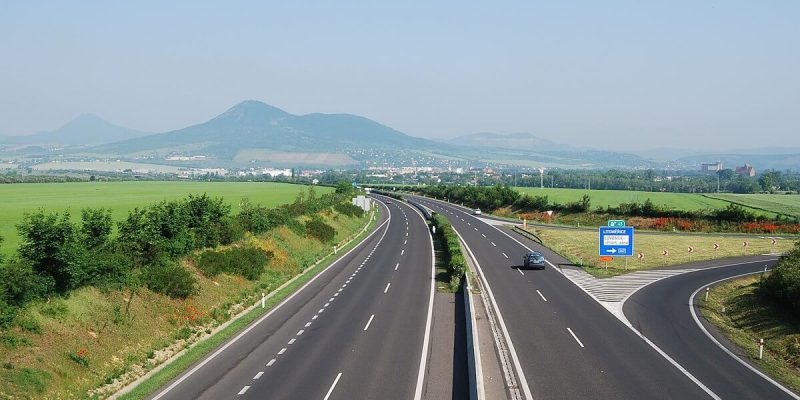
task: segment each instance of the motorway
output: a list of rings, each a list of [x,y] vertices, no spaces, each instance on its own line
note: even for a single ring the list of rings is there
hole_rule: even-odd
[[[496,302],[515,351],[522,377],[522,393],[526,398],[549,399],[586,398],[619,399],[643,399],[708,398],[707,393],[643,341],[632,331],[587,294],[551,266],[542,271],[522,270],[518,268],[527,249],[496,228],[485,223],[466,212],[462,208],[431,200],[415,197],[416,201],[448,217],[454,227],[461,235],[478,262]],[[554,253],[543,247],[536,245],[551,262],[567,262]]]
[[[363,242],[274,309],[155,393],[151,399],[419,399],[424,381],[424,373],[429,351],[428,347],[433,293],[433,245],[424,220],[416,210],[407,204],[397,201],[384,206],[379,227]]]
[[[702,297],[706,286],[718,281],[745,274],[764,272],[764,267],[771,267],[776,261],[774,257],[764,259],[730,265],[723,268],[714,268],[680,275],[651,284],[632,295],[624,306],[625,315],[635,327],[699,379],[711,390],[723,399],[745,398],[750,399],[800,399],[797,395],[781,388],[756,372],[744,362],[739,362],[709,338],[703,330],[715,335],[717,342],[734,353],[741,351],[730,343],[703,319],[697,307],[698,297]],[[701,288],[691,303],[690,298]]]

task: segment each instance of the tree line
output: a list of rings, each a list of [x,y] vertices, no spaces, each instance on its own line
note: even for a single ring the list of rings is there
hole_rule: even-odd
[[[74,290],[89,285],[107,289],[137,288],[142,287],[176,298],[185,298],[197,292],[196,280],[190,271],[181,266],[179,260],[202,248],[206,250],[193,258],[202,273],[212,276],[221,272],[236,274],[251,280],[258,279],[272,255],[255,248],[215,251],[216,246],[233,244],[244,237],[245,232],[260,234],[285,225],[296,233],[325,242],[332,242],[337,231],[318,216],[319,212],[331,208],[350,216],[362,216],[364,211],[348,202],[352,191],[348,188],[318,197],[312,187],[305,193],[300,193],[293,203],[270,209],[244,200],[241,212],[234,215],[222,198],[212,198],[206,195],[190,195],[182,200],[164,201],[130,211],[125,219],[117,223],[117,235],[112,235],[115,224],[107,208],[86,208],[81,210],[80,221],[75,223],[70,212],[52,213],[41,210],[25,215],[17,227],[21,242],[14,257],[7,260],[0,259],[0,328],[10,325],[19,308],[31,301],[56,295],[67,295]],[[300,216],[309,217],[303,225],[297,220]]]

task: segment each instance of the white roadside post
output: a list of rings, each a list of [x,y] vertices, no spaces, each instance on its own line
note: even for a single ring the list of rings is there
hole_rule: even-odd
[[[337,253],[337,247],[335,246],[333,246],[333,252],[335,256]]]
[[[265,308],[265,293],[262,292],[261,305],[262,308]]]
[[[706,289],[705,295],[705,299],[706,303],[708,301],[710,288],[708,286]]]
[[[762,337],[759,342],[759,360],[762,360],[763,358],[763,354],[764,340]]]

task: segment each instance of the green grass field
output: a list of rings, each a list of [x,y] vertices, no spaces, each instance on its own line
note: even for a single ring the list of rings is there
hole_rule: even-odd
[[[788,386],[795,391],[800,390],[800,371],[795,353],[800,336],[800,320],[791,317],[791,313],[772,307],[757,295],[757,291],[761,277],[759,274],[724,282],[711,288],[708,301],[700,294],[697,303],[704,317],[722,331],[726,337],[742,349],[742,353],[765,373]],[[758,339],[765,339],[764,356],[762,360],[758,360]]]
[[[518,191],[534,196],[548,196],[549,201],[563,204],[578,201],[585,193],[591,197],[591,204],[592,208],[599,206],[607,207],[636,201],[643,202],[649,198],[654,204],[666,206],[676,210],[685,210],[692,211],[706,209],[716,209],[726,207],[729,203],[724,200],[707,198],[700,194],[684,193],[656,192],[612,190],[593,190],[575,189],[515,187]]]
[[[635,271],[660,268],[666,266],[725,257],[784,252],[792,248],[794,239],[781,239],[773,246],[769,238],[743,238],[708,235],[655,234],[639,234],[635,236],[634,250],[637,254],[641,251],[646,256],[641,261],[636,257],[629,257],[626,270],[624,257],[615,257],[613,261],[606,263],[600,263],[598,253],[598,232],[594,231],[538,228],[533,229],[545,245],[561,254],[573,262],[582,262],[588,272],[599,277],[613,276]],[[715,253],[713,246],[716,242],[720,247]],[[744,239],[748,241],[746,252],[743,243]],[[664,250],[668,250],[668,258],[662,255]],[[689,246],[693,247],[693,253],[688,252]]]
[[[766,210],[782,214],[796,217],[800,217],[800,195],[794,194],[789,195],[783,194],[709,194],[704,196],[709,198],[720,199],[747,206],[754,208]]]
[[[112,210],[112,216],[117,221],[124,219],[128,211],[134,208],[148,205],[158,201],[183,198],[191,194],[207,194],[212,197],[223,197],[232,207],[233,212],[238,212],[242,198],[247,198],[253,203],[259,203],[269,207],[292,202],[300,191],[308,190],[306,186],[281,183],[236,182],[87,182],[77,183],[9,184],[0,186],[0,235],[5,239],[0,246],[0,254],[8,255],[13,253],[20,243],[15,226],[22,220],[24,214],[42,208],[49,212],[59,212],[70,210],[75,220],[79,219],[81,209],[88,207],[104,207]],[[330,192],[333,188],[323,187],[314,187],[318,194]]]

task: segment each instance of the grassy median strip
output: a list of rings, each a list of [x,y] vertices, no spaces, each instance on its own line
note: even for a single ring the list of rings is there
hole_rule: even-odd
[[[647,270],[697,261],[736,256],[786,252],[794,246],[795,240],[787,239],[777,240],[774,246],[770,238],[744,238],[709,235],[651,234],[637,233],[634,240],[634,250],[636,254],[628,259],[627,266],[623,257],[615,257],[611,262],[600,262],[598,254],[599,236],[598,231],[588,231],[540,228],[531,230],[542,240],[544,245],[557,252],[575,264],[583,266],[586,271],[598,277],[610,277],[640,270]],[[643,259],[638,258],[638,253],[643,253]],[[718,244],[719,248],[714,251],[714,244]],[[669,255],[664,256],[665,249]],[[693,252],[688,252],[691,246]],[[747,247],[743,245],[747,240]]]
[[[437,229],[434,235],[434,243],[437,254],[437,286],[440,291],[455,293],[461,290],[461,282],[467,270],[467,265],[458,235],[456,234],[447,218],[440,214],[434,213],[431,219],[431,225]],[[439,264],[440,258],[443,263]]]
[[[173,362],[140,384],[131,391],[121,396],[120,400],[127,400],[142,399],[153,393],[186,370],[190,366],[210,353],[246,327],[255,320],[269,311],[330,265],[344,253],[356,246],[374,230],[380,218],[378,213],[373,221],[369,223],[368,228],[347,245],[338,250],[336,255],[329,255],[315,266],[301,273],[296,280],[274,293],[266,302],[265,308],[257,307],[239,318],[218,333],[190,348]]]
[[[800,321],[790,313],[777,309],[761,297],[758,292],[762,275],[758,274],[719,283],[710,289],[708,302],[702,292],[698,294],[697,302],[702,315],[711,323],[720,329],[728,339],[742,349],[751,362],[757,366],[761,371],[795,391],[800,391]],[[762,361],[758,359],[759,349],[759,341],[764,338],[764,352]]]

